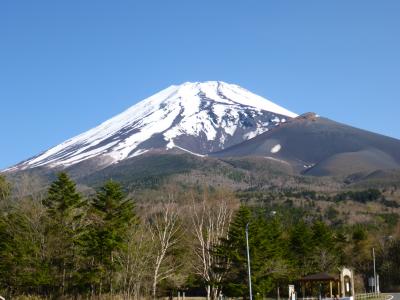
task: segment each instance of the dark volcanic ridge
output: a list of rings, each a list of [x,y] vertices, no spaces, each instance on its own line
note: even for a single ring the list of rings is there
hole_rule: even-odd
[[[214,157],[233,157],[258,156],[283,162],[290,164],[294,169],[303,174],[319,176],[339,176],[362,172],[400,168],[400,141],[396,139],[348,126],[316,115],[312,113],[308,113],[279,126],[268,132],[263,133],[254,138],[224,150],[210,154]]]

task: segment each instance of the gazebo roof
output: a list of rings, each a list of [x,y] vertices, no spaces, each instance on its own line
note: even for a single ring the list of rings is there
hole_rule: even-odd
[[[316,274],[308,275],[300,279],[300,281],[309,281],[307,282],[316,281],[337,281],[339,280],[338,276],[333,275],[326,273],[318,273]]]

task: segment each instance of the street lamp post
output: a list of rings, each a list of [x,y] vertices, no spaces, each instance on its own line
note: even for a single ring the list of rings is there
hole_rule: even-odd
[[[377,283],[376,268],[375,256],[375,252],[374,248],[372,248],[373,258],[374,279],[374,292],[377,293]]]
[[[246,237],[246,242],[247,258],[248,272],[249,288],[249,292],[250,300],[252,300],[252,290],[251,275],[251,271],[250,258],[249,245],[248,232],[249,222],[248,224],[247,222],[245,231]]]

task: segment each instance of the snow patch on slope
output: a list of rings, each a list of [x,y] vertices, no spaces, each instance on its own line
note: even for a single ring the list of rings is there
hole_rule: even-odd
[[[281,149],[282,148],[280,144],[275,145],[274,147],[272,147],[270,152],[276,154],[274,153],[278,153]]]

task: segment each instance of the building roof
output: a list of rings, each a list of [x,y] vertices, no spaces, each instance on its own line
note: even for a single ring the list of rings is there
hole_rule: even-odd
[[[318,273],[316,274],[308,275],[300,279],[300,281],[337,281],[339,280],[338,276],[333,275],[326,273]]]

